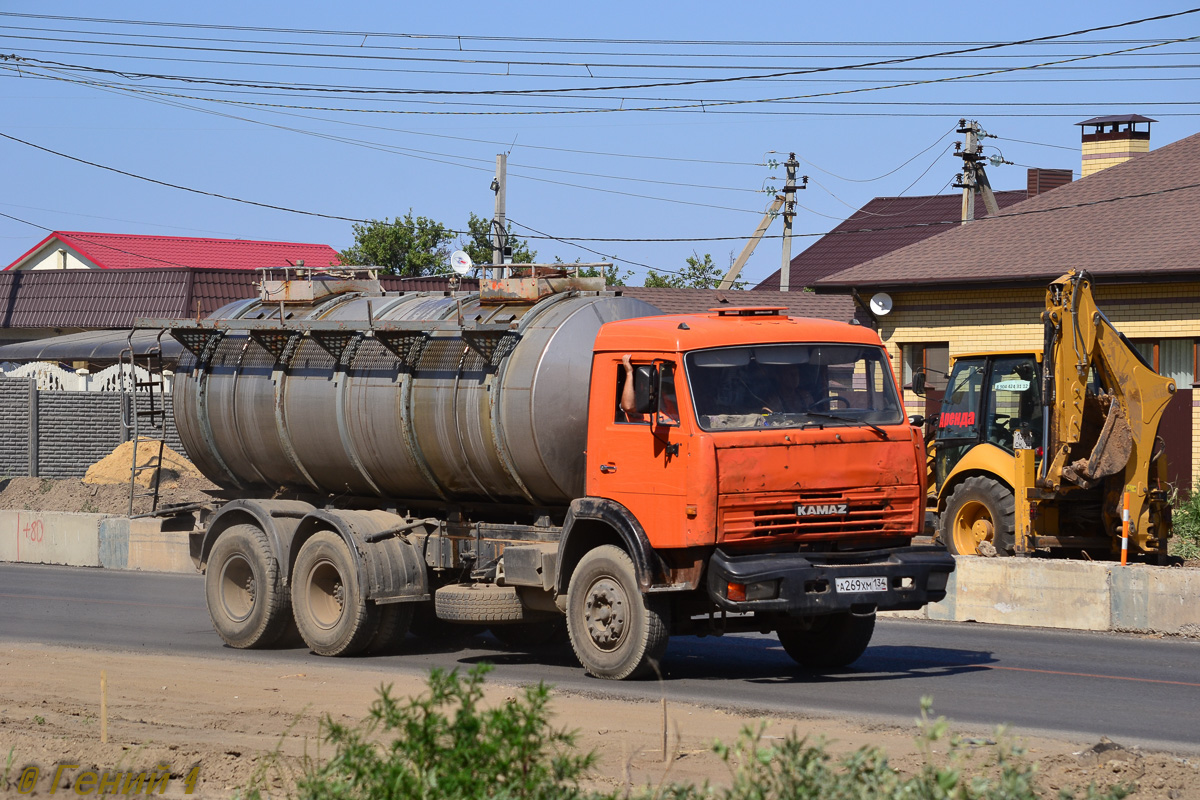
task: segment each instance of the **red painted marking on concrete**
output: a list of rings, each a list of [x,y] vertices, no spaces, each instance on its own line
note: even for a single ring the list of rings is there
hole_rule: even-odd
[[[70,602],[84,602],[98,604],[159,608],[195,609],[201,607],[197,605],[182,605],[158,603],[145,603],[126,601],[109,601],[83,597],[75,598],[69,597],[0,593],[0,598],[7,598],[51,600]]]
[[[1107,675],[1064,671],[998,666],[981,664],[976,666],[981,666],[990,669],[1025,672],[1076,677],[1081,677],[1116,680],[1183,686],[1200,688],[1200,683],[1131,677],[1127,676]]]

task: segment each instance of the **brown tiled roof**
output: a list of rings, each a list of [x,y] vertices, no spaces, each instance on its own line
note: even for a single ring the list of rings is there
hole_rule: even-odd
[[[746,291],[642,287],[619,287],[622,294],[651,304],[666,314],[693,313],[702,313],[726,304],[734,306],[781,306],[787,308],[789,315],[822,318],[846,322],[855,316],[855,307],[849,295],[827,294],[799,291],[769,293]]]
[[[0,327],[13,328],[65,327],[98,328],[128,327],[136,316],[174,316],[187,314],[187,269],[150,270],[60,270],[0,272]]]
[[[950,195],[875,198],[791,260],[789,289],[793,291],[812,286],[819,280],[885,254],[944,232],[950,224],[961,219],[962,193]],[[1026,191],[996,191],[997,204],[1003,209],[1026,199]],[[781,271],[777,270],[753,289],[778,291]],[[982,199],[976,198],[976,218],[984,216],[987,212]]]
[[[180,317],[205,316],[232,301],[256,297],[255,272],[239,270],[170,268],[162,269],[92,270],[57,270],[0,272],[0,328],[61,328],[122,329],[130,327],[137,317]],[[666,313],[697,313],[728,303],[736,306],[761,305],[786,307],[791,315],[847,320],[854,315],[854,307],[848,295],[801,292],[776,293],[635,287],[620,287],[624,294],[646,301]],[[444,279],[404,280],[384,276],[382,286],[387,291],[439,291],[447,288]],[[464,281],[464,288],[475,288]]]
[[[1200,140],[1200,133],[1003,210],[997,217],[979,220],[888,254],[820,281],[817,287],[837,291],[852,287],[902,288],[916,285],[1041,282],[1057,277],[1071,268],[1082,268],[1111,279],[1198,278],[1200,271],[1195,245],[1200,238]]]

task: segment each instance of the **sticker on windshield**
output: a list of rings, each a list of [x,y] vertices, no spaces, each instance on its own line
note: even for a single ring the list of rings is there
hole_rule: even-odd
[[[995,384],[995,390],[1000,391],[1019,392],[1023,392],[1029,389],[1030,385],[1030,380],[1014,379],[1008,379]]]

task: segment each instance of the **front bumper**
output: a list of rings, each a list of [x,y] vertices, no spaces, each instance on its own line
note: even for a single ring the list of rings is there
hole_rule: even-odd
[[[953,557],[941,546],[913,546],[900,548],[858,552],[830,553],[763,553],[744,555],[731,555],[719,549],[713,554],[708,571],[708,593],[718,607],[729,612],[782,613],[799,616],[818,616],[843,612],[868,613],[878,610],[915,610],[945,597],[947,580],[955,565]],[[844,585],[840,592],[837,585],[839,578],[883,578],[887,588],[880,591],[861,591]],[[745,587],[764,587],[771,596],[760,599],[729,599],[729,584]]]

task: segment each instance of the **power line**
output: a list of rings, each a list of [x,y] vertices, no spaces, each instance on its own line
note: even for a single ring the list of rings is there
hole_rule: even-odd
[[[982,45],[859,63],[786,70],[758,75],[743,75],[690,79],[682,81],[659,81],[635,84],[624,84],[596,87],[566,87],[530,89],[519,91],[523,95],[550,94],[578,91],[587,92],[614,91],[727,83],[873,67],[888,66],[969,53],[975,53],[1047,41],[1175,18],[1200,12],[1200,7],[1186,10],[1101,26],[1097,26],[1064,33],[1035,37],[1003,43]],[[451,94],[467,96],[496,94],[496,90],[453,90],[395,89],[382,90],[389,94]],[[190,78],[188,82],[224,83],[215,79]],[[130,73],[92,68],[99,71],[126,76]],[[162,75],[144,74],[140,76],[162,79]],[[44,62],[60,66],[65,66],[56,62]],[[337,91],[362,91],[350,89],[341,89]],[[1147,45],[1136,50],[1159,45]],[[1167,40],[1168,43],[1181,40]]]

